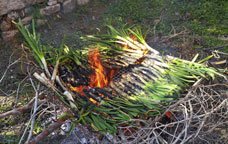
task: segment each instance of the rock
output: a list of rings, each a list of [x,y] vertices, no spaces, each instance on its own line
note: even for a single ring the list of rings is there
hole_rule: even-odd
[[[22,22],[22,24],[26,25],[30,23],[33,17],[32,16],[28,16],[26,17],[21,20]]]
[[[90,1],[88,0],[77,0],[77,4],[80,5],[84,5],[88,3]]]
[[[0,16],[6,14],[8,12],[7,5],[8,2],[5,0],[0,0]]]
[[[57,4],[57,0],[49,0],[47,4],[50,6],[53,5]]]
[[[11,27],[11,22],[5,21],[6,20],[2,21],[2,23],[0,25],[0,30],[3,31],[8,31]]]
[[[19,11],[19,17],[22,18],[20,17],[25,17],[25,10],[23,9]]]
[[[9,30],[11,31],[6,31],[2,32],[2,37],[4,41],[9,41],[13,39],[18,32],[18,30]]]
[[[75,5],[75,0],[67,0],[63,2],[63,13],[68,13],[72,11],[74,9],[76,4]]]
[[[19,18],[19,13],[15,11],[11,11],[13,12],[8,13],[7,17],[11,20],[15,20]]]
[[[25,15],[31,14],[32,13],[34,8],[30,6],[31,7],[26,7],[24,10]]]
[[[57,0],[58,3],[63,3],[64,0]]]
[[[95,133],[93,133],[87,128],[81,125],[79,125],[73,129],[70,133],[61,143],[62,144],[87,144],[92,143],[90,144],[99,143],[99,139],[96,137]]]
[[[57,5],[48,6],[44,8],[40,9],[40,13],[43,15],[50,15],[55,13],[59,11],[60,11],[60,4],[55,4]]]
[[[16,10],[24,8],[25,6],[24,0],[7,0],[9,1],[5,0],[1,0],[0,3],[0,15],[6,14],[7,13],[13,10]]]
[[[37,3],[41,3],[47,1],[45,0],[0,0],[0,16],[1,16],[10,12],[10,11],[19,10],[25,8],[27,6]]]

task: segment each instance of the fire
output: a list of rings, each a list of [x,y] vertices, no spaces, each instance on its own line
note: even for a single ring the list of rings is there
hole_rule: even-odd
[[[98,49],[94,49],[90,51],[89,50],[88,61],[89,63],[91,68],[92,68],[94,72],[89,76],[89,83],[86,87],[85,85],[75,87],[71,86],[71,90],[79,93],[84,96],[85,96],[83,90],[96,87],[102,88],[107,86],[112,79],[116,71],[115,69],[111,69],[111,70],[106,68],[102,65],[101,56]],[[89,99],[92,103],[96,103],[94,99],[90,98]]]
[[[92,87],[97,87],[102,88],[108,85],[108,79],[106,75],[105,74],[105,69],[101,62],[100,54],[98,50],[99,49],[94,49],[89,52],[89,55],[88,60],[91,66],[91,67],[95,72],[90,77],[90,82],[89,86]]]

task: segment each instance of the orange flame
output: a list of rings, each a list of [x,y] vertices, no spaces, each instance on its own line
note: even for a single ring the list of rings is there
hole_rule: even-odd
[[[102,88],[108,85],[108,79],[105,73],[105,70],[101,62],[100,54],[98,50],[99,49],[95,49],[91,51],[90,50],[88,60],[90,64],[92,69],[94,69],[95,73],[90,76],[90,82],[89,86],[92,87],[97,87]]]
[[[71,86],[70,87],[71,90],[79,93],[84,96],[85,95],[83,91],[85,89],[87,89],[91,87],[97,87],[102,88],[108,85],[109,83],[112,79],[114,75],[117,70],[115,69],[109,69],[105,68],[102,64],[101,57],[98,49],[94,49],[90,51],[89,50],[88,61],[91,67],[94,71],[89,77],[90,81],[88,86],[85,86],[83,85],[75,87]],[[91,98],[88,99],[91,101],[91,102],[96,104],[95,100],[94,100]]]

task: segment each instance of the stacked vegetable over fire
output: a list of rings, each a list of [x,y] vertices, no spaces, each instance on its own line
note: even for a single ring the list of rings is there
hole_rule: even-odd
[[[213,68],[208,67],[200,62],[196,62],[197,55],[192,61],[188,61],[168,56],[162,56],[147,44],[143,35],[139,28],[127,28],[118,30],[109,25],[109,33],[103,35],[89,36],[84,37],[83,39],[92,43],[83,49],[77,50],[71,49],[65,45],[61,45],[58,49],[49,49],[40,43],[40,36],[36,34],[34,24],[31,32],[19,22],[17,26],[23,36],[35,59],[43,71],[41,74],[35,73],[34,76],[45,85],[51,88],[57,93],[58,97],[66,107],[70,108],[74,115],[71,119],[76,123],[89,124],[96,130],[106,132],[115,133],[119,124],[130,124],[131,120],[137,117],[143,119],[160,114],[163,110],[162,108],[174,100],[178,98],[180,92],[184,91],[185,88],[200,78],[213,78],[217,75],[221,75]]]

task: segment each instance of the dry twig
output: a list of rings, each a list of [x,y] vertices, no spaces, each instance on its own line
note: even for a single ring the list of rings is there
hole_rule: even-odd
[[[184,97],[169,107],[167,110],[173,114],[170,120],[162,121],[164,116],[157,117],[153,119],[143,121],[143,125],[136,125],[120,127],[119,129],[120,137],[116,139],[117,143],[121,143],[125,140],[125,143],[160,143],[164,144],[168,143],[171,144],[192,142],[201,140],[202,141],[207,141],[207,135],[211,133],[214,129],[226,124],[228,124],[228,106],[227,108],[228,101],[228,97],[227,92],[222,91],[217,89],[222,87],[226,89],[228,88],[228,84],[220,84],[206,85],[198,84],[191,89]],[[139,129],[136,132],[132,131],[130,135],[125,133],[126,129],[131,130]],[[136,123],[142,123],[142,120],[132,120]]]
[[[29,103],[24,106],[17,108],[15,108],[11,110],[4,113],[0,114],[0,119],[3,118],[4,118],[11,115],[17,115],[22,114],[27,111],[31,110],[31,108],[32,108],[34,103],[34,99],[33,99],[28,102]],[[38,100],[37,104],[39,105],[45,102],[46,102],[45,98],[44,100]]]
[[[38,135],[33,139],[28,142],[28,144],[35,144],[39,142],[49,135],[51,133],[57,129],[60,128],[61,125],[65,123],[64,122],[70,118],[71,117],[73,116],[71,115],[66,113],[65,112],[62,116],[53,123],[51,124]]]

